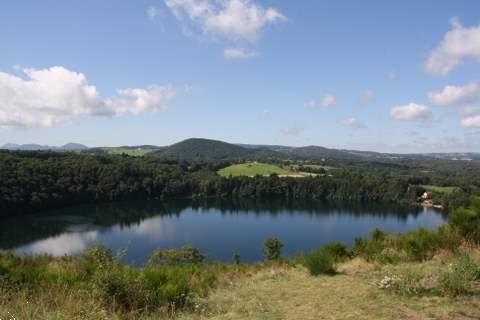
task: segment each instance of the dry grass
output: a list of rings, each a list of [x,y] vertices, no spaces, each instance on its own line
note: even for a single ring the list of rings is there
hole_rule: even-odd
[[[205,320],[210,319],[247,320],[330,319],[466,319],[480,319],[480,299],[476,296],[456,298],[440,297],[412,297],[400,295],[378,288],[379,281],[385,274],[407,268],[436,268],[449,261],[447,256],[440,259],[421,264],[403,264],[391,266],[382,266],[370,264],[359,258],[346,262],[338,267],[339,275],[313,277],[302,267],[271,263],[248,266],[228,267],[216,269],[218,273],[218,288],[205,298],[195,300],[195,310],[179,314],[169,319],[184,320]],[[28,296],[24,291],[8,296],[0,290],[0,319],[152,319],[168,319],[166,315],[113,314],[104,309],[93,297],[91,293],[81,288],[61,287],[46,288],[36,296]]]
[[[340,275],[313,277],[302,267],[278,267],[259,271],[250,277],[246,277],[215,291],[207,298],[198,302],[199,309],[204,309],[196,315],[189,314],[179,318],[186,320],[223,319],[237,320],[258,319],[273,320],[304,319],[302,320],[338,319],[480,319],[480,303],[478,297],[464,297],[460,299],[437,297],[405,297],[378,288],[378,282],[386,271],[381,267],[371,265],[360,259],[354,259],[339,267]]]

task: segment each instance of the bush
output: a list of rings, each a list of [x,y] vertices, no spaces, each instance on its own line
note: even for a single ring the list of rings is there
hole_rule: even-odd
[[[480,265],[476,264],[471,257],[465,255],[458,258],[456,262],[452,264],[451,268],[452,269],[442,274],[441,279],[441,289],[444,294],[452,296],[456,296],[464,294],[468,294],[472,289],[472,285],[474,281],[480,280]]]
[[[309,253],[305,256],[305,265],[309,271],[311,275],[316,276],[322,274],[332,275],[336,273],[335,266],[335,256],[329,252],[325,250],[319,249],[320,250],[313,251]]]
[[[332,275],[336,273],[335,264],[346,259],[350,255],[345,245],[339,242],[324,244],[320,249],[312,251],[303,257],[304,263],[311,275],[316,276],[321,274],[325,274]]]
[[[397,237],[384,232],[376,228],[371,234],[371,239],[363,238],[356,238],[353,253],[354,255],[361,256],[368,261],[374,261],[382,263],[396,263],[406,258],[401,253],[398,249],[398,239]]]
[[[472,200],[472,209],[465,209],[463,208],[457,209],[449,215],[450,224],[458,230],[460,234],[468,240],[471,240],[476,242],[480,242],[480,200],[474,199],[476,200]]]
[[[400,244],[401,248],[405,251],[409,258],[414,261],[422,261],[426,260],[430,258],[434,255],[435,251],[440,248],[440,240],[438,232],[435,230],[430,231],[423,228],[417,230],[406,234],[400,238]]]
[[[348,258],[351,254],[347,248],[343,243],[339,242],[332,242],[334,243],[329,243],[322,246],[321,249],[324,253],[325,252],[334,257],[335,262],[339,262],[344,260]]]
[[[281,256],[281,250],[283,247],[283,245],[279,239],[275,237],[272,237],[266,240],[265,239],[263,251],[264,255],[267,260],[278,260]]]
[[[199,250],[191,246],[185,246],[180,249],[173,249],[161,250],[157,251],[150,257],[149,261],[149,265],[168,265],[173,266],[177,265],[198,264],[202,263],[205,259],[205,256],[201,254]]]

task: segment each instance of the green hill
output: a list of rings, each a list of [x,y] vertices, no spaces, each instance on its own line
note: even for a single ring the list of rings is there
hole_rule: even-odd
[[[282,157],[283,155],[273,151],[261,148],[257,149],[251,149],[220,141],[207,139],[195,138],[191,138],[164,148],[151,154],[158,156],[170,158],[185,159],[201,158],[210,159],[237,159],[242,158],[251,159],[263,157]]]

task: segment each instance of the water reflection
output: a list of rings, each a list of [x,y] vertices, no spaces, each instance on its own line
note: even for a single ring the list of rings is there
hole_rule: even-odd
[[[405,232],[421,226],[432,228],[440,226],[446,218],[438,211],[416,207],[367,202],[288,201],[277,199],[271,199],[267,201],[242,200],[232,201],[197,201],[181,200],[162,202],[137,202],[91,206],[80,206],[52,212],[16,218],[4,221],[0,227],[0,248],[25,253],[46,253],[54,255],[77,254],[89,246],[98,243],[105,244],[114,250],[127,248],[126,261],[135,264],[142,264],[151,253],[158,248],[177,247],[187,244],[195,245],[214,259],[229,261],[233,253],[238,252],[244,261],[260,260],[262,255],[261,249],[263,240],[268,236],[277,235],[285,244],[285,253],[290,254],[311,249],[323,243],[338,240],[351,244],[355,237],[364,236],[377,227],[393,232]]]

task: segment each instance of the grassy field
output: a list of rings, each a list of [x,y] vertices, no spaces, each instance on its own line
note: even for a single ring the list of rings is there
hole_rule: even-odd
[[[217,171],[222,176],[253,176],[258,175],[267,176],[274,173],[281,175],[287,175],[291,173],[287,170],[275,165],[253,162],[248,163],[235,164]]]
[[[111,147],[113,148],[106,148],[105,151],[109,154],[126,154],[130,156],[135,156],[139,157],[144,156],[149,153],[155,150],[150,149],[136,148],[133,148]]]
[[[281,176],[286,176],[301,177],[311,175],[307,173],[297,172],[291,171],[276,165],[254,162],[248,162],[250,163],[235,164],[228,167],[222,169],[218,171],[218,174],[225,177],[232,176],[248,176],[252,177],[256,175],[267,176],[275,173]]]
[[[381,289],[378,284],[384,276],[394,273],[414,273],[420,270],[445,268],[445,261],[397,265],[394,270],[389,266],[376,266],[359,259],[355,259],[340,266],[338,275],[313,277],[301,266],[291,267],[287,266],[264,269],[251,274],[215,291],[206,298],[197,302],[201,310],[205,310],[197,315],[189,314],[179,318],[185,320],[229,319],[234,320],[257,319],[271,320],[290,319],[314,320],[319,319],[376,319],[380,320],[409,319],[480,319],[480,300],[474,296],[467,296],[459,298],[432,296],[398,295],[387,289]]]
[[[422,187],[428,191],[438,193],[451,193],[453,192],[458,188],[454,187],[445,187],[430,185],[421,185],[421,187]]]

